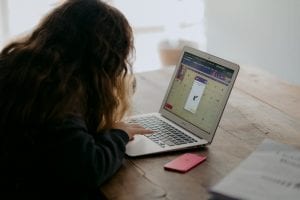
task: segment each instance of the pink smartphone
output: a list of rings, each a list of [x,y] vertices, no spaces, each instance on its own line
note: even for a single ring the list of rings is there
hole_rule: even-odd
[[[206,157],[190,153],[186,153],[178,157],[164,165],[164,169],[169,170],[181,172],[183,173],[188,171],[196,166],[202,162],[206,160]]]

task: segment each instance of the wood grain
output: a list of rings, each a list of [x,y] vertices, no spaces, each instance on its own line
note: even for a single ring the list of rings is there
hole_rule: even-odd
[[[237,81],[236,87],[242,90],[246,93],[257,98],[262,101],[274,107],[287,114],[300,120],[300,86],[291,84],[280,79],[280,78],[273,75],[259,68],[243,66],[240,71],[238,76]]]

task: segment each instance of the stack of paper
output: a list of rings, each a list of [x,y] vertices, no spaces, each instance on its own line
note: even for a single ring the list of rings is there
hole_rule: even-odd
[[[237,199],[260,200],[300,200],[300,150],[285,144],[278,143],[269,139],[265,139],[254,152],[226,177],[210,190],[213,199]]]

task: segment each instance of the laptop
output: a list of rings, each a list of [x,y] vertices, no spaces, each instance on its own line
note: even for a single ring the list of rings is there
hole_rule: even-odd
[[[182,50],[180,58],[177,64],[158,113],[151,113],[138,115],[130,118],[130,122],[140,124],[146,128],[152,129],[155,132],[145,135],[135,135],[133,140],[128,143],[126,147],[126,154],[131,157],[181,150],[191,148],[195,148],[211,144],[235,81],[240,67],[236,64],[199,50],[185,46]]]

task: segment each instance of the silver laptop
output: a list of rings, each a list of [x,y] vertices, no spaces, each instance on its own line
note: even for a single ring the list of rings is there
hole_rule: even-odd
[[[159,113],[152,113],[134,116],[129,121],[140,124],[146,128],[154,130],[154,134],[140,135],[135,135],[133,140],[128,143],[126,147],[126,154],[129,156],[138,156],[150,154],[159,153],[203,146],[211,143],[213,139],[228,99],[237,76],[239,69],[238,65],[196,49],[189,47],[184,47],[161,106]]]

